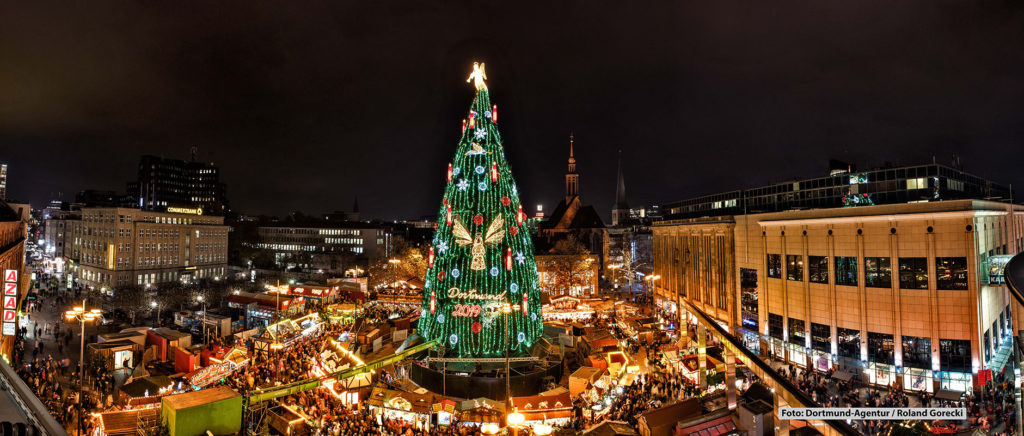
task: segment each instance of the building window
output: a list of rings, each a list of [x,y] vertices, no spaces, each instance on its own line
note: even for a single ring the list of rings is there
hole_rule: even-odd
[[[822,324],[812,323],[811,324],[811,345],[813,349],[827,353],[831,351],[830,347],[831,339],[831,331],[830,326]]]
[[[803,320],[788,318],[789,330],[789,342],[797,345],[801,347],[806,347],[806,339],[805,324]]]
[[[899,281],[901,289],[928,289],[927,262],[927,258],[899,258]]]
[[[809,281],[812,283],[828,283],[828,257],[824,256],[809,256],[808,259]]]
[[[891,288],[891,271],[890,258],[886,257],[865,257],[865,286],[869,287],[884,288]]]
[[[972,371],[970,344],[970,340],[959,340],[939,339],[940,370],[942,371],[961,372],[967,373]]]
[[[767,269],[768,267],[767,276],[770,278],[781,278],[782,270],[781,259],[781,255],[777,254],[767,254]]]
[[[803,269],[803,257],[800,255],[786,255],[787,263],[787,279],[793,281],[802,281],[803,277],[802,273]]]
[[[925,369],[931,369],[931,355],[930,338],[915,337],[909,336],[902,336],[902,366],[907,367]]]
[[[773,338],[779,339],[783,339],[783,316],[769,313],[768,321],[769,327],[769,336]]]
[[[858,282],[857,263],[857,257],[835,257],[835,280],[837,285],[857,286]]]
[[[940,257],[936,259],[937,285],[937,289],[944,290],[968,290],[967,261],[965,257]]]
[[[868,332],[868,356],[870,362],[882,363],[891,365],[894,364],[894,342],[893,335],[880,333]]]
[[[839,356],[855,359],[860,359],[860,331],[855,329],[837,328],[837,338],[838,352]]]
[[[742,323],[744,328],[754,331],[758,331],[758,315],[759,309],[758,304],[757,269],[740,268]]]

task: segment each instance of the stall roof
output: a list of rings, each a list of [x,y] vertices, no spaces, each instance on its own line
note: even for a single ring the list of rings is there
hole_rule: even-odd
[[[570,377],[574,377],[579,378],[586,379],[590,381],[595,381],[604,375],[608,371],[604,369],[587,366],[583,366],[576,370]]]
[[[627,423],[619,421],[609,421],[605,420],[596,426],[583,432],[583,434],[593,436],[639,436],[639,434]]]
[[[480,398],[466,400],[459,402],[458,407],[459,411],[464,411],[478,409],[488,409],[497,411],[504,414],[505,408],[504,404],[484,397],[478,397]]]
[[[95,343],[89,344],[89,347],[94,350],[106,350],[122,348],[126,347],[131,348],[137,345],[136,343],[130,340],[124,339],[109,341],[101,343]]]
[[[569,392],[555,395],[543,395],[516,397],[510,397],[510,404],[514,410],[523,411],[538,411],[547,410],[572,409],[572,400]]]
[[[674,426],[678,421],[700,415],[703,411],[699,400],[695,398],[686,400],[675,403],[653,410],[641,414],[639,421],[646,423],[647,427],[652,430],[669,426]]]
[[[146,395],[147,391],[151,395],[158,395],[160,389],[173,385],[173,381],[168,376],[154,376],[135,380],[130,383],[126,384],[120,388],[122,392],[132,397],[142,397]]]
[[[134,410],[100,413],[100,423],[103,429],[103,433],[107,435],[136,435],[140,414],[147,418],[158,419],[160,412],[160,408],[147,408]]]
[[[159,327],[150,330],[157,335],[165,338],[169,340],[175,340],[183,338],[190,335],[190,334],[164,327]]]
[[[230,388],[225,386],[218,387],[163,397],[162,401],[175,410],[180,410],[203,405],[240,396],[237,392]]]

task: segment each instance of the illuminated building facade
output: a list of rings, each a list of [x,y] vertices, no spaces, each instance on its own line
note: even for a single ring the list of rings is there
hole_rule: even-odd
[[[366,267],[368,263],[391,255],[391,230],[381,226],[358,222],[325,222],[319,223],[287,224],[262,226],[258,227],[258,241],[248,244],[271,257],[277,267],[306,269],[324,273],[341,274],[347,269],[354,267]]]
[[[761,187],[726,192],[665,204],[660,209],[667,219],[787,211],[787,210],[935,201],[959,199],[980,199],[1007,201],[1012,197],[1009,188],[967,173],[960,169],[935,163],[923,165],[883,168],[858,172],[846,164],[837,165],[834,161],[829,175],[825,177],[783,182]]]
[[[81,210],[81,220],[67,222],[65,229],[65,253],[71,245],[69,269],[79,283],[98,289],[115,289],[119,287],[152,285],[161,283],[216,279],[224,275],[227,265],[228,226],[223,225],[223,217],[200,215],[197,208],[188,213],[171,213],[122,208],[92,208]]]
[[[1013,329],[1010,295],[1002,279],[1002,264],[1024,246],[1024,207],[981,200],[953,200],[948,201],[789,211],[670,220],[654,225],[654,274],[662,276],[655,284],[656,302],[669,310],[699,309],[728,328],[750,348],[806,368],[860,372],[861,379],[877,385],[897,385],[915,391],[972,391],[1004,367]]]

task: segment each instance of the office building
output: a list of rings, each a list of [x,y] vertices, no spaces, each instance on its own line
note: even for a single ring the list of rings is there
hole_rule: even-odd
[[[824,371],[832,368],[861,375],[862,381],[881,386],[896,385],[910,391],[974,391],[991,375],[1002,370],[1010,353],[1013,327],[1010,296],[1002,277],[1002,265],[1024,245],[1024,207],[983,200],[953,200],[739,214],[669,220],[654,224],[654,284],[656,304],[669,311],[699,310],[728,329],[751,349],[808,369]],[[938,190],[938,195],[959,195],[970,189],[943,166],[904,169],[925,182],[922,189],[908,184],[906,180],[890,180],[904,185],[908,198],[918,199],[917,189]],[[873,188],[857,194],[883,193]],[[938,184],[930,175],[934,169]]]
[[[134,200],[136,207],[146,210],[159,211],[173,211],[180,208],[199,208],[207,215],[223,215],[227,209],[226,187],[219,179],[219,169],[212,163],[197,162],[194,158],[188,161],[151,156],[143,156],[140,161],[137,180],[128,184],[128,193]]]
[[[6,201],[7,189],[7,181],[8,165],[5,163],[0,163],[0,201]]]
[[[102,290],[121,287],[152,285],[171,282],[188,282],[217,279],[225,274],[227,263],[228,226],[223,225],[223,217],[200,215],[198,209],[194,209],[192,214],[159,212],[124,208],[89,208],[81,210],[81,220],[69,221],[65,229],[65,253],[70,235],[71,254],[68,268],[79,284]]]
[[[958,168],[935,163],[923,165],[882,168],[858,172],[851,166],[833,161],[828,176],[816,178],[784,182],[756,188],[724,192],[661,205],[661,212],[668,218],[679,218],[787,211],[799,209],[826,208],[964,199],[981,199],[997,201],[1008,201],[1013,196],[1009,188],[967,173]]]
[[[258,241],[245,244],[257,249],[267,258],[272,259],[273,267],[336,275],[340,275],[350,268],[357,267],[364,268],[371,262],[391,255],[391,230],[385,227],[367,223],[323,221],[323,222],[289,223],[278,223],[271,225],[261,225],[258,229]]]

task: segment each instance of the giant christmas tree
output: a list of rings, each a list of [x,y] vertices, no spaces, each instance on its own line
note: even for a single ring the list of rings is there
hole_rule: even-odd
[[[474,64],[474,70],[468,81],[475,84],[476,94],[466,119],[456,153],[447,169],[447,182],[440,208],[436,230],[428,256],[428,268],[425,280],[423,306],[418,326],[420,336],[430,340],[437,339],[448,351],[446,355],[464,357],[496,357],[525,354],[543,333],[538,278],[532,245],[515,182],[505,157],[497,124],[498,118],[497,107],[491,105],[483,64]]]

